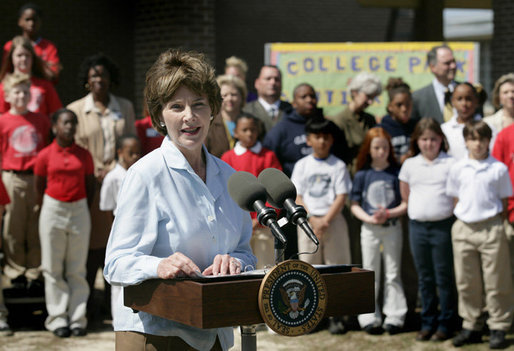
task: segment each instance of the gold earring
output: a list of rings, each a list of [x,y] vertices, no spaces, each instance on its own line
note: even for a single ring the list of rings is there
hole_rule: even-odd
[[[86,83],[85,86],[86,90],[90,90],[90,86],[89,83]]]

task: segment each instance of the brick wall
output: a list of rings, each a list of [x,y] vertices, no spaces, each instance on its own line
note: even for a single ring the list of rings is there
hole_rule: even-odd
[[[491,59],[492,63],[492,77],[494,82],[497,79],[503,74],[511,72],[514,72],[514,26],[512,20],[514,16],[514,2],[511,0],[493,0],[494,20],[494,33],[492,43],[492,55]]]
[[[173,1],[157,0],[138,0],[135,7],[134,46],[134,70],[135,74],[134,87],[135,105],[137,106],[136,115],[142,114],[143,91],[145,79],[145,73],[161,52],[167,49],[180,47],[184,49],[203,52],[213,63],[215,56],[215,29],[214,16],[215,0],[177,0]]]
[[[61,61],[64,68],[61,74],[60,80],[56,88],[63,103],[65,105],[85,95],[86,91],[77,82],[78,68],[85,57],[101,51],[110,56],[120,68],[121,84],[113,89],[114,93],[133,100],[133,70],[134,60],[132,39],[133,35],[133,10],[132,1],[113,0],[107,1],[99,0],[79,1],[57,0],[39,0],[35,2],[43,9],[43,21],[41,32],[43,37],[54,42],[58,48]],[[0,41],[1,45],[14,36],[21,33],[17,25],[18,15],[18,8],[28,1],[0,1],[0,12],[2,16],[0,23]]]
[[[354,0],[326,0],[322,1],[300,0],[283,0],[279,1],[265,0],[258,1],[218,0],[216,4],[216,66],[219,72],[223,72],[225,58],[235,55],[245,59],[249,66],[247,81],[248,88],[253,90],[253,83],[264,60],[264,44],[274,42],[343,42],[350,41],[357,42],[376,41],[380,42],[385,40],[387,26],[391,10],[387,8],[363,8]],[[402,17],[403,24],[406,18]]]

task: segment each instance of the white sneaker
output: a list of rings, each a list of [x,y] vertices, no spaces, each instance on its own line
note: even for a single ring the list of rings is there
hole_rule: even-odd
[[[9,326],[5,320],[0,320],[0,336],[11,336],[14,334],[12,330]]]

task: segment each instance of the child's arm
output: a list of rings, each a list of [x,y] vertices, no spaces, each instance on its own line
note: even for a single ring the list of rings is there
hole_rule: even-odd
[[[335,198],[326,215],[323,217],[328,224],[330,224],[336,215],[340,214],[343,208],[346,201],[347,195],[348,194],[337,194]]]
[[[409,184],[403,181],[400,181],[400,192],[402,200],[408,204],[408,200],[410,193],[410,188]]]
[[[508,198],[504,198],[502,199],[502,203],[503,209],[501,215],[503,220],[508,219]]]
[[[352,201],[351,204],[351,211],[353,215],[354,215],[360,220],[366,223],[375,224],[380,224],[382,223],[386,221],[383,221],[380,223],[376,217],[370,215],[365,212],[357,201]]]
[[[86,193],[88,205],[90,209],[93,200],[95,189],[95,183],[96,183],[95,179],[94,174],[90,174],[85,176]]]
[[[34,187],[36,195],[36,204],[40,207],[41,207],[45,190],[46,190],[46,177],[35,175],[34,176]]]

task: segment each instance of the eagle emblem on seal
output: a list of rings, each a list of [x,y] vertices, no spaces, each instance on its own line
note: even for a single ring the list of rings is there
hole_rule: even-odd
[[[289,316],[292,319],[296,319],[299,315],[303,315],[306,308],[310,302],[309,298],[305,299],[306,286],[297,280],[292,280],[287,282],[281,287],[279,289],[283,302],[286,308],[282,313]]]

